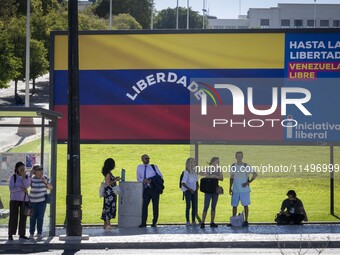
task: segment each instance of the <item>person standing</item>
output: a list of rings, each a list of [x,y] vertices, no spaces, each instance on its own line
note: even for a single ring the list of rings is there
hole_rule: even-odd
[[[17,162],[15,166],[15,172],[10,178],[9,184],[10,196],[10,211],[8,227],[8,240],[13,241],[13,235],[16,235],[18,224],[18,216],[19,218],[19,239],[23,240],[27,240],[26,233],[26,225],[27,217],[24,213],[24,208],[29,205],[28,188],[30,185],[30,176],[26,174],[25,165],[23,162]]]
[[[223,175],[219,168],[220,161],[218,157],[214,157],[210,160],[208,169],[209,170],[204,173],[204,177],[203,179],[209,179],[209,185],[213,186],[208,188],[211,189],[211,192],[204,192],[204,208],[202,214],[202,220],[200,228],[205,228],[205,221],[208,209],[209,209],[210,202],[211,200],[211,218],[210,227],[215,228],[219,227],[218,226],[215,222],[214,223],[216,211],[216,207],[218,200],[219,193],[218,192],[219,185],[218,184],[219,181],[223,181]],[[202,179],[201,181],[201,188],[203,188],[202,185]]]
[[[43,223],[46,206],[46,202],[45,198],[47,193],[47,190],[51,190],[53,187],[51,183],[49,178],[43,173],[43,167],[37,164],[32,167],[31,174],[31,180],[30,199],[32,210],[32,214],[30,217],[30,228],[29,230],[30,234],[29,238],[32,239],[34,236],[35,229],[37,226],[37,237],[38,239],[42,238]]]
[[[198,189],[198,175],[195,168],[196,166],[196,160],[193,158],[188,158],[186,162],[186,169],[184,172],[183,177],[181,183],[181,189],[184,193],[185,198],[186,202],[186,214],[185,212],[186,220],[186,224],[187,226],[194,225],[196,224],[195,219],[196,219],[197,211]],[[191,208],[191,214],[192,224],[190,222],[190,206]]]
[[[116,216],[116,205],[117,197],[115,193],[113,188],[117,185],[117,183],[120,179],[120,177],[114,177],[112,173],[112,171],[115,167],[115,161],[111,158],[109,158],[105,160],[104,165],[102,169],[102,173],[105,179],[104,198],[104,200],[102,214],[101,218],[104,222],[104,224],[103,228],[107,230],[111,228],[111,225],[110,220],[115,218]]]
[[[252,167],[247,164],[243,162],[243,151],[239,151],[235,153],[236,163],[232,164],[231,170],[229,191],[230,195],[232,195],[231,199],[232,213],[233,216],[236,216],[237,212],[237,207],[240,201],[244,207],[245,216],[245,220],[243,224],[244,228],[248,226],[248,220],[249,210],[248,206],[250,205],[250,193],[251,191],[249,185],[254,181],[257,176],[257,174]],[[252,175],[251,179],[248,178]]]
[[[153,187],[152,182],[153,177],[157,175],[163,177],[160,171],[156,165],[149,165],[150,158],[147,154],[141,155],[142,164],[138,165],[136,173],[138,182],[142,182],[144,186],[143,193],[142,218],[139,227],[146,227],[148,212],[148,207],[151,200],[152,200],[153,212],[153,218],[151,227],[157,227],[157,223],[159,214],[159,201],[160,193],[156,191]]]

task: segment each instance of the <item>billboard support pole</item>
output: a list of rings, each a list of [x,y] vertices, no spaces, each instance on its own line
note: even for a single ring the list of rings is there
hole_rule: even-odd
[[[334,171],[331,171],[330,172],[330,214],[334,216],[335,215],[334,212]],[[333,170],[334,170],[334,147],[332,144],[330,147],[330,163],[333,167]]]
[[[66,217],[67,227],[66,232],[67,236],[82,236],[82,228],[81,223],[82,213],[81,209],[82,201],[80,181],[80,145],[79,116],[80,118],[79,109],[80,106],[79,101],[79,65],[78,42],[78,1],[68,1],[68,133],[67,156],[67,185],[66,208]]]

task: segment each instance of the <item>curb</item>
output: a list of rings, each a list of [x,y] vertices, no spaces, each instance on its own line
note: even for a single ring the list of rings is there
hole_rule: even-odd
[[[50,243],[46,242],[36,243],[12,243],[0,244],[0,250],[5,251],[23,251],[27,252],[31,250],[35,252],[46,250],[80,250],[84,249],[88,250],[95,249],[176,249],[209,248],[244,248],[248,249],[253,248],[276,248],[280,249],[297,248],[313,249],[332,248],[340,248],[340,241],[277,241],[279,242],[271,241],[263,241],[241,242],[163,242],[159,243],[155,242],[137,242],[115,243],[108,242],[102,243],[84,243],[71,241],[73,242],[57,243]]]

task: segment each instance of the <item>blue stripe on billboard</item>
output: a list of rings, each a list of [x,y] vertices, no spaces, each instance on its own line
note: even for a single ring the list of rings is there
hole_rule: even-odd
[[[283,69],[259,69],[244,69],[232,70],[201,69],[197,70],[95,70],[80,71],[80,104],[85,105],[158,105],[172,104],[181,105],[190,104],[190,93],[188,87],[192,80],[207,78],[278,78],[283,78]],[[67,71],[54,71],[54,81],[55,85],[54,96],[54,105],[67,105]],[[259,103],[267,103],[262,101],[266,97],[261,96],[256,99]],[[270,103],[271,98],[266,100]]]

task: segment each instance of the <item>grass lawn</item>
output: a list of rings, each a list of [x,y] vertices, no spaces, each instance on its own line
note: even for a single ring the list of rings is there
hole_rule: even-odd
[[[136,166],[141,163],[140,156],[146,152],[151,158],[150,163],[157,164],[164,176],[165,182],[165,189],[160,201],[160,212],[159,223],[168,223],[185,222],[185,203],[182,199],[182,193],[178,186],[180,173],[184,170],[186,159],[195,151],[188,145],[105,145],[83,144],[81,148],[81,191],[83,199],[82,211],[83,215],[82,223],[89,224],[103,223],[100,219],[103,201],[98,196],[99,185],[103,178],[101,171],[104,160],[110,156],[116,160],[116,168],[112,174],[119,175],[122,168],[126,169],[126,181],[136,181]],[[259,174],[258,178],[251,184],[251,201],[249,222],[273,222],[275,215],[278,211],[287,191],[294,188],[298,196],[303,201],[310,221],[339,221],[338,219],[330,215],[329,173],[314,173],[297,171],[296,173],[273,173]],[[242,146],[220,145],[200,145],[199,150],[199,165],[205,165],[213,155],[221,158],[221,165],[229,165],[234,162],[234,153],[239,150],[244,151],[244,161],[253,166],[267,165],[278,166],[302,165],[303,167],[315,164],[329,164],[329,147],[315,146]],[[67,146],[60,144],[58,148],[57,181],[57,224],[63,224],[66,212],[66,164]],[[224,194],[219,197],[216,212],[216,222],[228,222],[231,215],[230,194]],[[340,173],[335,173],[335,214],[340,215]],[[225,173],[225,179],[220,183],[226,192],[229,188],[229,176]],[[340,164],[340,148],[335,146],[335,163]],[[199,214],[201,214],[203,201],[203,193],[199,193]],[[8,187],[0,187],[1,197],[5,200]],[[210,217],[208,212],[207,222]],[[113,222],[117,222],[116,218]]]

